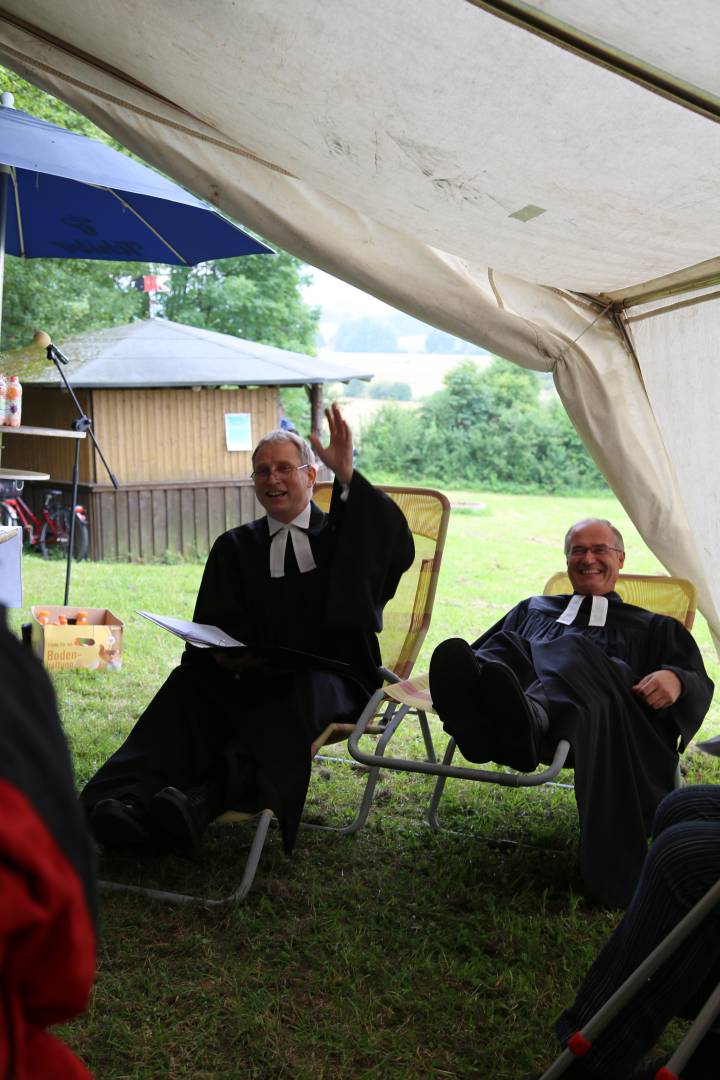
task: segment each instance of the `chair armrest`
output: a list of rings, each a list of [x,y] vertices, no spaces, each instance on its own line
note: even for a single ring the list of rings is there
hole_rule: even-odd
[[[401,681],[401,678],[393,671],[381,665],[378,669],[378,673],[385,682],[390,683],[397,683]]]

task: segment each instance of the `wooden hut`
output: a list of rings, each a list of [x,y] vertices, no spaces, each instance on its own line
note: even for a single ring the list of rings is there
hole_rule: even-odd
[[[366,374],[300,354],[153,317],[128,325],[82,334],[60,344],[70,362],[63,370],[93,428],[99,449],[121,484],[117,491],[91,438],[79,442],[80,501],[87,507],[91,528],[91,558],[152,560],[173,552],[185,556],[204,555],[218,533],[258,515],[251,478],[251,447],[266,433],[280,426],[279,387],[304,386],[310,398],[314,430],[319,430],[322,417],[322,389],[327,382],[370,377]],[[12,365],[23,381],[23,424],[69,430],[79,414],[54,365],[46,363],[44,350],[13,353]],[[69,490],[76,440],[30,437],[6,439],[1,465],[51,474],[48,484]],[[32,504],[40,493],[26,488],[25,497]]]

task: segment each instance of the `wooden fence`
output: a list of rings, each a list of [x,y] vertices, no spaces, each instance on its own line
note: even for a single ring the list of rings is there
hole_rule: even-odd
[[[151,562],[175,555],[184,558],[204,558],[215,540],[222,532],[263,515],[263,508],[255,497],[253,482],[248,480],[240,480],[123,484],[117,491],[109,484],[79,484],[78,501],[87,511],[90,528],[89,558],[95,560]],[[48,481],[24,486],[23,497],[37,515],[41,515],[44,490],[52,488],[63,491],[63,505],[70,505],[71,485],[67,482]],[[332,472],[320,464],[317,477],[318,481],[332,480]]]
[[[174,555],[185,558],[205,557],[216,537],[226,530],[254,519],[264,512],[256,499],[252,481],[203,481],[195,483],[164,483],[124,485],[117,491],[110,485],[80,485],[77,501],[86,508],[90,526],[90,559],[150,562]],[[51,485],[27,485],[22,495],[37,513],[42,509],[42,492]],[[71,488],[68,483],[53,483],[52,486],[63,491],[66,505],[70,502]]]

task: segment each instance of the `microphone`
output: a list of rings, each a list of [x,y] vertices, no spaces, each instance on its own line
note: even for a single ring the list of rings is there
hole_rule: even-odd
[[[70,361],[57,346],[54,345],[49,335],[45,332],[41,330],[37,330],[33,335],[33,344],[37,345],[47,350],[48,359],[57,359],[62,363],[67,365]]]

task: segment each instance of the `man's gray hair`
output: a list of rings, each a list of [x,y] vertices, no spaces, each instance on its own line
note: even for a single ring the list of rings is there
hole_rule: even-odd
[[[268,433],[260,439],[252,454],[253,467],[258,454],[262,448],[268,444],[276,442],[288,442],[295,446],[301,459],[302,464],[316,467],[316,460],[312,447],[304,438],[293,432],[281,428]]]
[[[565,556],[569,555],[570,539],[572,535],[578,528],[593,525],[600,525],[605,526],[611,530],[615,537],[617,547],[621,552],[625,551],[623,538],[619,530],[607,519],[591,518],[587,518],[579,521],[572,525],[568,530],[565,536],[564,545]]]

